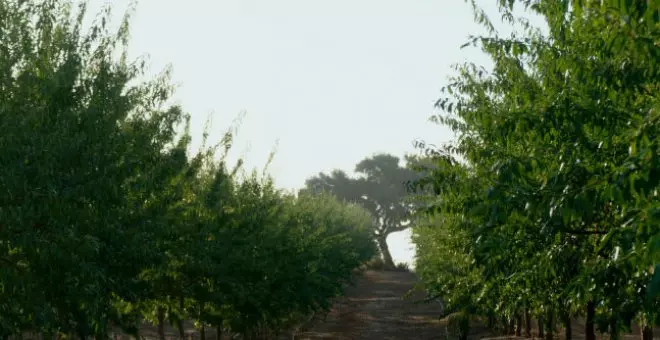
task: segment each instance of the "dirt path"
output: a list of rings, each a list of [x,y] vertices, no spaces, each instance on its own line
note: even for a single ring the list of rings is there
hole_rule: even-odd
[[[440,320],[440,305],[433,303],[414,303],[424,298],[424,294],[415,294],[409,298],[403,297],[416,285],[417,279],[413,273],[381,271],[367,271],[357,279],[356,286],[347,288],[345,296],[337,300],[325,320],[318,320],[307,327],[309,330],[298,333],[295,339],[302,340],[330,339],[335,340],[416,340],[446,339],[446,320]],[[471,323],[469,339],[474,340],[486,338],[493,340],[530,340],[523,338],[517,338],[509,336],[498,336],[486,329],[482,323],[475,320]],[[582,320],[573,320],[573,340],[584,339]],[[147,339],[157,339],[155,326],[143,325],[142,334]],[[186,333],[188,340],[199,339],[199,333],[188,323]],[[639,340],[639,329],[636,328],[632,334],[621,335],[623,340]],[[176,333],[169,325],[166,329],[167,339],[177,339]],[[208,330],[206,339],[216,339],[213,330]],[[562,337],[564,331],[558,328],[555,336]],[[659,339],[660,329],[655,329],[655,339]],[[537,331],[534,326],[531,333],[536,335]],[[599,334],[598,339],[608,339]],[[289,335],[281,339],[292,339]],[[130,339],[128,336],[119,339]],[[536,326],[535,320],[532,324]]]
[[[367,271],[358,281],[355,287],[348,288],[345,297],[337,300],[325,321],[319,321],[311,326],[309,331],[299,334],[297,339],[350,339],[379,340],[412,339],[418,340],[445,339],[445,324],[439,320],[440,310],[438,305],[413,302],[424,296],[413,296],[411,300],[403,297],[415,284],[417,279],[413,274],[404,272]]]
[[[413,303],[424,298],[423,294],[417,294],[408,299],[403,297],[418,281],[413,273],[380,271],[366,271],[354,287],[347,288],[346,296],[336,302],[325,321],[318,321],[309,327],[310,331],[299,333],[297,339],[311,340],[315,339],[360,340],[417,340],[446,339],[446,319],[440,320],[440,306],[434,303]],[[483,323],[474,320],[471,324],[469,339],[512,340],[510,339],[525,340],[529,339],[509,336],[498,336],[486,328]],[[573,339],[578,340],[584,339],[584,320],[576,319],[572,321]],[[637,340],[641,337],[639,327],[633,326],[633,333],[621,334],[622,340]],[[563,330],[559,326],[554,335],[559,339],[563,338]],[[660,328],[654,329],[654,339],[660,339]],[[599,333],[596,338],[605,340],[609,338]],[[532,326],[532,334],[537,335],[537,328]],[[536,320],[531,325],[536,326]],[[455,335],[448,338],[454,339]]]
[[[408,298],[404,297],[415,285],[418,280],[414,274],[405,272],[375,271],[367,270],[358,278],[355,286],[347,288],[345,296],[337,300],[325,320],[319,320],[307,327],[309,331],[299,332],[295,339],[369,340],[425,340],[438,339],[445,340],[445,321],[440,319],[440,305],[433,303],[414,303],[424,298],[424,294],[415,294]],[[157,339],[156,327],[144,324],[140,334],[146,339]],[[186,335],[189,340],[199,339],[199,333],[187,322]],[[177,339],[177,333],[169,325],[165,327],[166,339]],[[471,334],[470,339],[478,339],[482,337],[480,328],[475,334]],[[215,339],[215,331],[207,330],[207,339]],[[291,339],[290,335],[283,335],[282,339]],[[124,336],[117,339],[131,339]]]

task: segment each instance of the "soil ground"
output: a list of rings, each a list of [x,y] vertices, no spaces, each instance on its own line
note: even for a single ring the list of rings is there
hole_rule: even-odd
[[[336,301],[326,319],[311,325],[311,330],[298,335],[298,339],[329,339],[346,340],[350,339],[381,340],[408,339],[426,340],[437,339],[445,339],[445,323],[441,321],[439,317],[441,312],[439,305],[430,303],[414,303],[424,297],[415,294],[409,298],[403,297],[415,284],[417,279],[413,274],[405,272],[373,271],[366,271],[358,281],[355,287],[349,287],[346,292],[346,296]]]
[[[439,318],[441,312],[438,303],[414,303],[424,298],[423,294],[417,294],[408,299],[402,297],[417,283],[417,278],[413,273],[381,271],[366,271],[354,287],[347,289],[345,297],[337,301],[325,321],[319,320],[310,326],[310,330],[300,334],[296,339],[379,340],[407,340],[456,339],[455,335],[446,337],[446,319]],[[502,340],[509,339],[526,339],[507,336],[498,336],[478,322],[472,322],[469,336],[469,340],[476,339]],[[577,319],[572,322],[573,340],[584,339],[584,320]],[[640,340],[640,331],[638,327],[633,327],[633,333],[622,335],[621,340]],[[556,329],[555,337],[560,339],[564,337],[563,329]],[[537,337],[538,331],[534,320],[531,334]],[[654,339],[660,339],[660,328],[655,328]],[[597,334],[597,339],[604,340],[608,337]]]
[[[416,303],[424,298],[424,294],[413,294],[409,297],[404,296],[417,284],[417,278],[414,274],[406,272],[380,271],[367,270],[357,280],[355,286],[347,287],[345,296],[337,300],[325,318],[317,318],[297,333],[296,340],[332,339],[341,340],[357,339],[366,340],[404,340],[409,339],[420,340],[445,339],[445,320],[440,319],[441,308],[437,303]],[[145,325],[141,331],[141,336],[148,340],[157,339],[156,327]],[[472,338],[478,339],[492,334],[483,328],[475,325]],[[188,324],[186,334],[189,339],[199,339],[199,333]],[[165,327],[167,339],[179,339],[176,331],[170,327]],[[215,331],[207,330],[206,339],[215,339]],[[122,336],[115,339],[130,339]],[[290,335],[281,339],[291,339]]]
[[[416,284],[417,278],[414,274],[405,272],[379,271],[367,270],[357,281],[355,286],[347,288],[346,295],[336,301],[325,319],[318,318],[307,325],[297,335],[295,339],[300,340],[332,339],[341,340],[419,340],[446,339],[446,319],[440,319],[440,306],[436,303],[415,303],[424,298],[424,294],[413,294],[409,297],[404,297]],[[472,322],[469,340],[489,338],[491,340],[525,339],[508,336],[504,337],[495,335],[478,322]],[[584,339],[584,320],[573,320],[573,340]],[[158,339],[155,327],[145,325],[141,335],[147,339]],[[635,328],[633,334],[622,335],[622,340],[640,340],[639,329]],[[188,324],[186,334],[189,339],[199,339],[199,334]],[[167,339],[178,339],[177,334],[172,328],[166,327]],[[215,339],[215,332],[207,330],[207,339]],[[558,329],[555,335],[559,338],[563,337],[563,330]],[[660,339],[660,329],[655,329],[655,339]],[[602,340],[607,338],[597,334],[597,339]],[[531,334],[536,335],[538,330],[534,327]],[[128,337],[117,337],[117,339],[128,339]],[[281,339],[291,339],[290,335]],[[456,339],[453,335],[448,339]],[[536,322],[531,323],[536,327]]]

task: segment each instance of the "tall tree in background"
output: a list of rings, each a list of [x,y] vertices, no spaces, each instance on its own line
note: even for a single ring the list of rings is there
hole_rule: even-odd
[[[380,248],[384,262],[389,266],[395,266],[386,241],[389,234],[405,230],[407,226],[411,204],[405,199],[408,193],[406,183],[416,178],[417,174],[413,171],[401,166],[399,157],[388,154],[376,154],[361,161],[355,166],[356,177],[352,178],[344,171],[335,169],[329,174],[322,173],[307,180],[305,189],[301,190],[315,193],[328,192],[343,200],[358,204],[368,210],[373,216],[374,220],[373,235]]]

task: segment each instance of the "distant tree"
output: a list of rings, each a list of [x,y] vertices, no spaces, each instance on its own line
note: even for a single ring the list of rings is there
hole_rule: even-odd
[[[401,166],[399,157],[388,154],[376,154],[361,161],[355,166],[356,177],[351,177],[344,171],[335,169],[329,174],[321,173],[306,180],[306,187],[300,192],[310,192],[315,193],[328,192],[343,200],[361,205],[372,214],[374,222],[372,232],[374,238],[378,244],[384,261],[389,267],[394,265],[386,240],[390,233],[406,230],[411,208],[411,204],[405,199],[408,194],[407,183],[416,178],[417,173]]]

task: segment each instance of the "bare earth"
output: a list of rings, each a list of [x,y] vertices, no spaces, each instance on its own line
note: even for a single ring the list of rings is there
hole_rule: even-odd
[[[332,339],[337,340],[419,340],[446,339],[446,320],[440,320],[440,306],[435,303],[416,303],[424,298],[424,294],[414,294],[409,297],[404,296],[416,285],[418,279],[414,274],[405,272],[379,271],[366,270],[358,279],[355,286],[346,288],[345,296],[336,300],[325,320],[315,320],[306,326],[307,331],[297,332],[296,340]],[[494,335],[483,327],[472,324],[470,339],[479,339]],[[141,335],[146,339],[157,339],[156,327],[144,324]],[[186,335],[188,340],[199,339],[199,333],[188,324]],[[176,331],[167,325],[166,330],[166,339],[177,339]],[[214,330],[207,330],[207,339],[216,339]],[[291,339],[290,335],[280,339]],[[120,337],[120,339],[131,339],[128,337]]]
[[[347,289],[345,297],[338,300],[325,321],[318,321],[310,326],[310,331],[300,333],[296,339],[379,340],[411,339],[416,340],[446,339],[446,319],[440,320],[440,307],[433,303],[413,303],[424,298],[423,294],[414,295],[410,298],[402,298],[416,283],[418,279],[413,273],[380,271],[366,271],[354,287]],[[472,320],[470,327],[469,339],[510,340],[522,340],[527,338],[496,335],[477,320]],[[584,339],[584,321],[576,318],[572,323],[573,340]],[[640,340],[640,329],[634,325],[632,334],[621,334],[622,340]],[[534,320],[532,329],[533,339],[538,339],[538,331]],[[555,334],[555,339],[562,339],[564,334],[560,327]],[[654,339],[660,339],[660,328],[655,328]],[[608,335],[597,334],[598,340],[608,340]],[[453,334],[447,338],[456,339]]]
[[[329,339],[346,340],[350,339],[379,340],[410,339],[422,340],[439,339],[445,339],[445,324],[439,320],[440,310],[438,305],[427,303],[414,303],[424,297],[418,295],[411,298],[404,298],[405,294],[414,286],[417,280],[414,274],[403,272],[367,271],[358,281],[355,287],[349,287],[346,292],[346,296],[337,301],[328,315],[325,321],[318,321],[310,327],[311,330],[298,335],[297,339]]]
[[[440,306],[435,303],[416,303],[424,298],[423,294],[414,294],[410,297],[404,297],[415,285],[418,280],[414,274],[405,272],[377,271],[367,270],[357,280],[355,287],[347,287],[345,296],[337,300],[325,320],[318,319],[313,321],[297,334],[296,340],[313,340],[318,339],[353,340],[417,340],[446,339],[446,319],[440,320]],[[510,340],[529,340],[508,336],[498,336],[484,327],[483,323],[474,320],[471,324],[469,339]],[[572,322],[573,340],[584,339],[584,320],[577,319]],[[145,324],[142,329],[142,336],[146,339],[157,339],[156,328]],[[188,322],[186,329],[187,340],[199,339],[199,333]],[[622,334],[622,340],[640,340],[638,327],[634,327],[633,334]],[[177,335],[169,325],[166,330],[166,339],[178,339]],[[207,330],[207,339],[216,339],[214,330]],[[563,329],[557,329],[555,335],[557,340],[563,338]],[[533,322],[532,333],[537,340],[536,322]],[[654,339],[660,339],[660,329],[655,328]],[[598,334],[596,339],[605,340],[609,337]],[[123,336],[115,339],[131,339]],[[292,339],[289,335],[281,339]],[[449,340],[457,337],[449,335]]]

